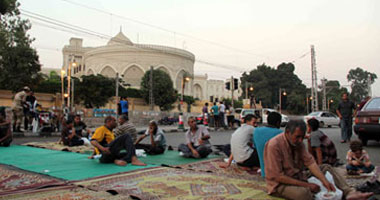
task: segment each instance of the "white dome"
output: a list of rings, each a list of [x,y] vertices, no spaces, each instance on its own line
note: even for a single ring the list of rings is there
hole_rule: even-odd
[[[133,44],[130,40],[129,38],[128,38],[120,31],[115,37],[111,38],[107,44],[108,45],[133,45]]]

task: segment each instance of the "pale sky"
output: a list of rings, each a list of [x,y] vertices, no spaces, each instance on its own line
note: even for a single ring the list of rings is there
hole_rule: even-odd
[[[219,67],[207,65],[196,61],[194,70],[196,74],[206,74],[213,79],[225,79],[233,76],[238,77],[245,71],[250,71],[258,65],[263,63],[275,67],[282,62],[288,62],[295,61],[296,73],[309,88],[311,83],[310,45],[315,45],[318,82],[324,77],[330,80],[339,80],[342,85],[348,85],[346,76],[349,70],[358,67],[377,74],[378,78],[372,88],[373,96],[380,96],[380,12],[380,1],[376,0],[285,0],[164,0],[41,0],[18,0],[21,4],[21,12],[25,14],[34,13],[109,36],[117,35],[121,26],[123,33],[135,43],[153,44],[164,45],[188,50],[194,54],[197,60],[224,65]],[[28,32],[35,40],[32,45],[37,48],[43,67],[56,68],[62,67],[62,49],[64,45],[68,44],[71,37],[79,37],[84,39],[84,46],[93,47],[106,44],[108,40],[75,31],[63,31],[64,28],[24,16],[24,18],[29,18],[32,23],[32,29]],[[152,26],[140,24],[134,21],[139,21]],[[98,10],[89,9],[82,6],[92,7]],[[158,29],[151,26],[163,28]]]

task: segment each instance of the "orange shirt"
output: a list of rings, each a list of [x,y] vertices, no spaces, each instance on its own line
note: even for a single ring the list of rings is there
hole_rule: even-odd
[[[265,146],[264,153],[264,160],[265,166],[266,182],[269,195],[270,194],[274,193],[277,187],[280,183],[276,182],[274,178],[284,175],[296,179],[305,181],[304,180],[305,177],[302,176],[302,170],[305,166],[309,166],[316,162],[312,156],[306,149],[304,144],[296,148],[290,145],[286,138],[285,133],[281,133],[267,142]]]

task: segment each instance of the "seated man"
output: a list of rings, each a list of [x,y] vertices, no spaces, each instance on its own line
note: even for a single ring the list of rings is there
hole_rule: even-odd
[[[265,174],[264,153],[264,149],[267,142],[272,138],[283,132],[280,128],[281,122],[281,118],[282,118],[281,114],[280,114],[276,112],[270,112],[267,117],[268,125],[264,127],[259,127],[255,128],[253,135],[253,139],[254,145],[258,153],[259,160],[260,162],[261,176],[265,178]]]
[[[188,124],[190,127],[188,131],[187,131],[185,135],[186,139],[186,144],[180,144],[178,148],[178,149],[182,155],[182,156],[187,157],[200,158],[204,158],[208,156],[212,151],[210,141],[209,143],[210,136],[208,131],[207,128],[202,125],[197,125],[194,117],[189,117],[188,120]]]
[[[254,125],[256,122],[256,118],[253,114],[249,114],[244,117],[245,123],[232,134],[231,139],[231,154],[229,158],[228,163],[224,163],[219,166],[223,168],[230,166],[233,159],[237,162],[237,165],[242,167],[247,170],[249,170],[255,167],[259,167],[260,165],[259,160],[256,149],[252,147],[252,140],[254,129]]]
[[[331,164],[329,165],[335,166],[337,162],[337,152],[334,144],[329,138],[329,137],[319,130],[319,122],[317,119],[313,118],[307,121],[307,132],[311,134],[310,135],[308,139],[308,148],[310,153],[312,154],[318,165],[327,164]]]
[[[152,120],[149,124],[149,128],[146,130],[145,134],[139,137],[135,144],[135,148],[138,149],[144,149],[147,154],[153,155],[160,154],[164,153],[164,152],[166,148],[166,141],[165,136],[163,132],[158,126],[156,122]],[[149,136],[151,144],[139,144],[143,139],[148,136]]]
[[[12,141],[11,123],[10,122],[5,120],[6,119],[5,115],[5,111],[2,110],[0,113],[0,146],[7,147],[9,147]]]
[[[84,144],[84,140],[80,139],[82,138],[75,134],[77,133],[76,132],[75,129],[73,125],[73,121],[70,119],[68,119],[63,127],[61,134],[61,138],[59,142],[58,143],[64,142],[63,143],[64,145],[69,146],[79,146]]]
[[[87,135],[85,136],[88,137],[89,137],[91,133],[91,132],[88,128],[87,130],[87,125],[81,120],[81,116],[79,115],[75,115],[74,120],[74,124],[73,124],[75,131],[76,135],[80,137],[83,137],[83,132],[85,131]]]
[[[312,156],[306,149],[303,140],[305,136],[306,124],[301,120],[290,120],[287,125],[284,133],[280,134],[268,141],[265,147],[264,154],[266,181],[268,193],[272,195],[288,199],[293,199],[312,200],[315,192],[316,193],[320,191],[320,187],[318,185],[305,181],[312,175],[319,179],[325,188],[330,191],[335,191],[335,187],[326,178],[324,173],[328,171],[333,176],[336,186],[343,191],[344,196],[347,200],[354,199],[366,199],[372,195],[372,193],[364,193],[356,192],[353,188],[349,187],[343,177],[339,174],[329,165],[321,165],[319,168]],[[302,172],[305,165],[311,172],[304,173]]]
[[[129,122],[129,120],[128,116],[124,115],[121,115],[119,118],[119,126],[116,127],[113,131],[115,137],[118,137],[125,134],[129,134],[131,137],[134,143],[136,142],[137,138],[137,132],[136,128],[133,124]]]
[[[128,133],[120,136],[115,139],[114,135],[112,131],[116,126],[116,120],[113,116],[109,116],[105,118],[105,125],[97,128],[94,134],[91,139],[91,143],[95,148],[97,154],[101,153],[100,162],[103,163],[114,163],[117,165],[124,166],[130,163],[133,165],[145,166],[146,164],[137,159],[135,152],[135,148],[131,137]],[[119,152],[122,150],[126,150],[126,152]]]

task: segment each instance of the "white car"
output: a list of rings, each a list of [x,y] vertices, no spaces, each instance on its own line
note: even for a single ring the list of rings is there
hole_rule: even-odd
[[[258,123],[267,124],[267,117],[270,112],[278,112],[278,111],[273,109],[267,108],[263,108],[261,109],[242,109],[241,113],[239,118],[241,119],[245,116],[249,114],[253,114],[261,118],[260,122]],[[281,122],[281,126],[286,126],[289,120],[288,116],[281,114],[282,118]]]
[[[318,120],[320,124],[320,127],[326,127],[324,126],[330,127],[335,126],[339,126],[340,122],[340,119],[334,114],[328,111],[319,111],[310,113],[306,116],[304,116],[304,121],[307,123],[308,120],[314,118]]]

